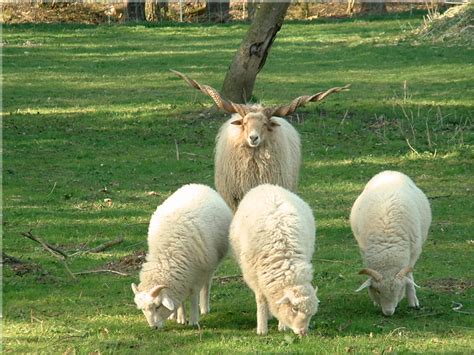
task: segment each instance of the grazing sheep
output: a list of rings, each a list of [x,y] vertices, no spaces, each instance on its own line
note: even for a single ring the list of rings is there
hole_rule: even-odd
[[[300,106],[312,101],[320,101],[330,94],[346,90],[349,86],[337,87],[309,96],[301,96],[293,100],[289,105],[266,107],[256,104],[238,104],[225,100],[216,90],[209,86],[200,84],[179,72],[171,70],[189,84],[212,98],[218,107],[234,114],[220,129],[216,139],[215,164],[215,185],[217,190],[234,212],[247,191],[254,187],[265,183],[276,184],[292,191],[297,191],[299,172],[301,161],[301,151],[299,135],[292,125],[282,118],[275,116],[286,116],[291,114]]]
[[[167,317],[176,318],[179,323],[185,323],[184,307],[183,303],[188,296],[190,297],[190,325],[198,324],[199,316],[198,302],[200,307],[201,314],[209,313],[209,293],[213,274],[222,258],[226,255],[228,248],[228,232],[233,213],[216,191],[207,186],[195,184],[182,186],[157,208],[150,221],[148,233],[148,253],[140,274],[140,282],[138,286],[131,284],[135,297],[136,306],[143,311],[150,327],[160,328]]]
[[[356,200],[352,208],[350,217],[351,227],[359,246],[364,263],[367,267],[358,273],[370,276],[357,290],[357,292],[367,287],[370,296],[374,303],[380,305],[384,315],[389,316],[393,314],[398,304],[406,294],[409,306],[419,308],[419,302],[416,296],[415,285],[412,272],[416,262],[422,252],[422,246],[427,238],[429,227],[431,223],[431,212],[428,200],[424,193],[420,190],[408,176],[396,171],[384,171],[374,176],[368,183],[361,194]]]
[[[317,288],[313,288],[311,284],[313,273],[311,261],[314,249],[315,237],[315,225],[313,215],[309,206],[295,194],[276,185],[264,184],[252,189],[245,195],[236,212],[230,228],[230,239],[235,257],[242,270],[244,279],[255,294],[257,306],[257,334],[266,335],[268,331],[267,321],[272,313],[279,321],[279,331],[286,330],[288,326],[296,334],[303,335],[307,333],[310,319],[318,310]]]

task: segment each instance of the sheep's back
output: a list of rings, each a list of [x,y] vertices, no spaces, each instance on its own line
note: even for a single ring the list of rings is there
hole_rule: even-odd
[[[350,218],[352,231],[362,251],[366,251],[369,246],[373,248],[377,247],[386,250],[399,246],[398,250],[408,253],[416,254],[426,239],[431,219],[431,214],[428,200],[424,194],[413,182],[409,177],[399,172],[385,171],[375,176],[368,182],[360,196],[356,200],[352,208]]]
[[[228,243],[228,230],[232,216],[230,209],[216,191],[204,185],[190,184],[179,189],[157,208],[151,219],[148,234],[148,243],[149,249],[147,260],[152,260],[158,257],[167,256],[171,262],[186,264],[191,264],[199,268],[215,268],[222,257],[227,253]]]
[[[315,224],[313,215],[309,206],[296,195],[276,185],[265,184],[250,190],[243,199],[234,217],[231,227],[230,236],[236,257],[240,259],[240,263],[245,261],[251,264],[256,263],[261,259],[280,253],[288,255],[294,254],[310,262],[314,250],[315,234]]]

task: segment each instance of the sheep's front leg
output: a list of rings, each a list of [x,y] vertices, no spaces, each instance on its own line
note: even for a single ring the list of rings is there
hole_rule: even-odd
[[[280,332],[287,331],[289,328],[280,321],[279,320],[278,329]]]
[[[199,321],[199,291],[195,290],[193,290],[190,296],[190,317],[189,324],[192,325],[197,325]]]
[[[200,291],[200,297],[199,302],[201,316],[203,314],[208,314],[210,311],[210,290],[212,279],[212,275],[211,278],[205,283]]]
[[[406,287],[406,294],[409,306],[414,308],[419,309],[420,307],[419,301],[416,296],[416,290],[414,284],[414,280],[413,275],[414,274],[410,273],[406,276],[413,282],[407,282]]]
[[[266,299],[264,295],[260,293],[256,293],[257,315],[257,334],[260,335],[267,335],[268,331],[268,316],[269,312],[267,303]]]
[[[177,318],[177,310],[175,310],[175,312],[174,310],[168,318],[168,320],[176,320]]]
[[[178,324],[186,324],[186,320],[185,309],[184,303],[182,303],[177,310],[177,316],[176,320]]]

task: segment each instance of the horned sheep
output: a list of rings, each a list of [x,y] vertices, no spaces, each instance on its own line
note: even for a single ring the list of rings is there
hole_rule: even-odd
[[[278,330],[282,331],[291,328],[295,334],[303,335],[307,333],[310,319],[318,310],[317,288],[313,288],[312,283],[313,271],[311,261],[314,249],[315,237],[315,224],[311,208],[294,193],[276,185],[264,184],[252,189],[245,195],[234,216],[230,229],[230,240],[234,255],[242,271],[245,281],[255,294],[257,306],[257,334],[264,335],[268,332],[268,320],[271,313],[279,320]]]
[[[277,116],[286,116],[291,114],[300,106],[312,101],[320,101],[330,94],[346,90],[350,86],[337,87],[309,96],[299,96],[288,105],[265,107],[259,104],[239,104],[226,100],[212,87],[200,84],[194,80],[179,72],[171,70],[177,75],[183,79],[191,86],[201,91],[212,98],[218,107],[234,115],[224,123],[220,129],[216,139],[215,160],[215,185],[217,190],[234,212],[247,191],[256,186],[267,183],[281,186],[294,192],[297,190],[299,171],[301,163],[301,147],[299,135],[293,126],[286,119]]]
[[[228,251],[228,232],[233,213],[217,192],[205,185],[189,184],[180,188],[160,205],[151,218],[148,231],[148,253],[140,273],[140,285],[131,284],[135,302],[138,308],[142,310],[151,328],[161,328],[165,319],[175,313],[178,323],[185,323],[184,301],[190,297],[190,311],[189,324],[196,325],[199,319],[198,304],[202,315],[209,312],[209,295],[212,277],[219,263]]]
[[[368,288],[369,295],[376,305],[380,305],[384,315],[391,316],[395,311],[398,304],[406,294],[409,306],[419,308],[419,302],[416,296],[415,284],[413,276],[413,269],[422,251],[422,246],[427,239],[429,227],[431,223],[431,209],[427,198],[409,177],[402,173],[394,171],[385,171],[376,175],[368,182],[360,196],[356,200],[352,208],[350,218],[351,227],[358,244],[366,268],[358,273],[370,276],[356,291]]]

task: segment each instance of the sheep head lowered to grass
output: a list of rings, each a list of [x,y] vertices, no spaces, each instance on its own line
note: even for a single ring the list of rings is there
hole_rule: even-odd
[[[279,117],[292,114],[299,107],[309,102],[321,101],[330,94],[348,90],[349,86],[337,87],[310,96],[306,95],[295,98],[290,104],[277,106],[266,107],[259,104],[238,104],[225,99],[218,91],[209,86],[200,84],[196,81],[179,72],[171,70],[191,86],[210,96],[219,108],[233,114],[231,118],[222,125],[216,138],[215,161],[215,182],[216,188],[230,207],[235,211],[246,192],[252,188],[265,183],[275,184],[296,192],[301,161],[301,149],[299,136],[294,127],[283,118]]]

